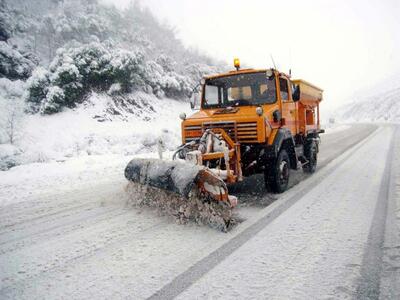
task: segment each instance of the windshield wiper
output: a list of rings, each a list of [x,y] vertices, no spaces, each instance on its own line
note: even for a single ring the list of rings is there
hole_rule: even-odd
[[[235,106],[242,105],[248,105],[252,103],[248,100],[240,99],[236,100],[234,100],[233,103]]]

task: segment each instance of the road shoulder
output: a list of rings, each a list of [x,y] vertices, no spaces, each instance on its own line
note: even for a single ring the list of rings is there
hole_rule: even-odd
[[[380,299],[400,299],[400,126],[397,126],[396,132],[394,138],[394,142],[393,149],[394,153],[392,163],[390,178],[390,183],[388,197],[388,202],[387,215],[383,247],[382,268],[380,287]]]

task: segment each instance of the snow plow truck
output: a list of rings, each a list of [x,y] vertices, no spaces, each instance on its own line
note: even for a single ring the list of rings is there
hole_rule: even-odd
[[[287,189],[291,170],[301,168],[308,173],[313,173],[316,169],[319,144],[319,134],[323,132],[320,128],[320,106],[323,90],[304,80],[292,80],[290,76],[275,69],[240,69],[240,60],[234,59],[235,70],[231,72],[205,77],[194,91],[191,100],[191,106],[198,111],[189,117],[181,113],[182,144],[173,155],[173,160],[149,159],[133,159],[125,168],[125,177],[130,181],[128,189],[132,197],[139,203],[157,207],[183,221],[192,219],[198,222],[211,224],[225,230],[234,222],[232,210],[238,203],[237,197],[229,194],[228,186],[241,181],[245,177],[260,173],[264,174],[266,190],[275,193],[282,193]]]

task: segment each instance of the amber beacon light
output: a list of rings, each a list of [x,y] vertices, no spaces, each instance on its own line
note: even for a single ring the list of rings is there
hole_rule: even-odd
[[[241,69],[240,68],[240,62],[239,58],[234,58],[234,66],[236,69],[237,70]]]

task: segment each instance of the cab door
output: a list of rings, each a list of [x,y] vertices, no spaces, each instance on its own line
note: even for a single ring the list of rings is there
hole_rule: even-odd
[[[297,133],[297,124],[296,107],[296,103],[292,99],[290,87],[288,79],[282,76],[279,79],[279,84],[280,96],[282,103],[282,115],[284,127],[288,128],[291,132],[294,137]]]

